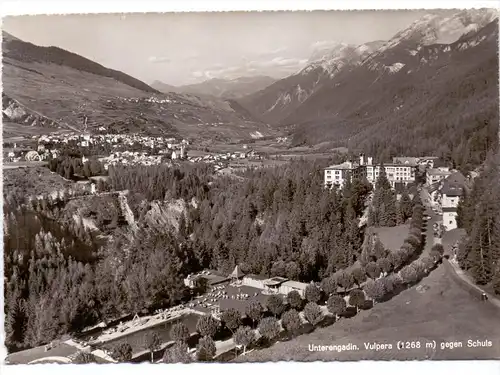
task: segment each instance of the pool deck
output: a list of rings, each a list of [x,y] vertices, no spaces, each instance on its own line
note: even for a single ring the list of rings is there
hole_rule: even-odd
[[[124,324],[126,328],[121,331],[105,332],[89,343],[89,344],[94,345],[104,344],[105,343],[131,334],[137,332],[150,328],[160,324],[175,320],[187,314],[195,314],[202,315],[202,312],[189,308],[185,308],[170,313],[165,316],[165,313],[160,313],[150,316],[141,317],[135,321],[131,321]]]

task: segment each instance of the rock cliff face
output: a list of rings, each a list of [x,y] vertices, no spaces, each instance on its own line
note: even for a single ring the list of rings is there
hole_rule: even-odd
[[[147,213],[145,219],[148,225],[157,228],[172,228],[177,232],[179,229],[179,223],[182,216],[186,215],[187,205],[185,201],[181,199],[176,200],[160,201],[151,202],[149,211]]]

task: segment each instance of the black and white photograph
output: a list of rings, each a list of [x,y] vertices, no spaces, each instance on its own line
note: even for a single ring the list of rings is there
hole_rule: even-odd
[[[14,15],[2,17],[2,79],[4,340],[6,366],[40,364],[170,364],[279,362],[500,360],[500,203],[498,10],[493,8],[441,9],[109,13]]]

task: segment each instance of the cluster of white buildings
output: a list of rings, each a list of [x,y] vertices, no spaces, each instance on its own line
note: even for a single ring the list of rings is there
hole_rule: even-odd
[[[6,152],[4,152],[4,161],[8,162],[35,161],[42,161],[49,160],[53,158],[57,158],[60,154],[60,151],[56,149],[47,149],[43,144],[39,144],[36,150],[29,150],[18,148],[15,143],[13,148]]]
[[[447,231],[457,228],[457,210],[460,199],[467,188],[468,184],[468,180],[463,174],[458,171],[452,171],[448,170],[446,175],[442,174],[438,174],[441,178],[428,186],[432,206],[435,211],[442,214],[442,221],[443,225]]]
[[[296,281],[290,280],[286,278],[280,277],[276,277],[268,278],[264,276],[250,274],[244,276],[241,281],[243,285],[263,290],[264,294],[279,294],[286,295],[292,291],[297,291],[303,299],[305,296],[305,290],[308,284]]]
[[[90,147],[91,145],[110,144],[112,148],[117,149],[121,146],[128,147],[138,147],[144,149],[150,149],[157,148],[159,155],[149,155],[145,152],[131,151],[128,150],[112,152],[109,156],[98,159],[104,163],[106,169],[111,165],[121,164],[130,165],[153,165],[160,164],[165,158],[174,160],[187,158],[187,148],[190,142],[186,140],[179,141],[174,138],[152,137],[133,133],[131,134],[86,134],[68,133],[66,134],[59,134],[43,135],[38,138],[38,151],[32,151],[28,152],[30,160],[43,160],[47,159],[46,155],[58,156],[60,152],[57,148],[58,144],[76,143],[79,147]],[[50,144],[50,151],[48,148]]]
[[[146,165],[144,166],[156,165],[164,163],[162,155],[148,155],[144,152],[137,152],[126,151],[122,152],[115,152],[106,157],[99,158],[98,160],[103,163],[104,167],[107,171],[110,165],[114,166],[119,164],[124,165]]]
[[[121,100],[134,103],[143,102],[153,103],[162,104],[171,103],[175,103],[177,102],[171,99],[160,99],[156,97],[152,96],[153,97],[145,98],[120,98]],[[112,100],[108,100],[109,103]]]
[[[251,274],[244,275],[241,271],[237,265],[230,275],[226,276],[216,271],[209,270],[205,270],[197,274],[190,275],[184,280],[184,284],[193,289],[196,285],[196,279],[201,277],[206,279],[207,285],[211,287],[222,284],[232,282],[237,285],[250,287],[261,290],[263,294],[281,294],[286,295],[292,291],[297,291],[304,299],[305,290],[308,284],[281,277],[268,277],[259,275]]]
[[[38,138],[38,144],[53,144],[74,142],[79,146],[84,147],[88,147],[93,144],[110,144],[116,147],[120,144],[129,146],[140,145],[146,148],[165,148],[174,150],[179,149],[183,146],[185,147],[189,145],[189,141],[185,140],[179,141],[174,138],[155,137],[137,134],[136,133],[120,134],[91,134],[68,133],[64,134],[59,134],[43,135]]]
[[[202,156],[192,157],[187,157],[187,160],[194,162],[215,163],[240,159],[260,159],[260,155],[256,154],[253,150],[250,150],[246,152],[235,152],[231,153],[231,152],[224,153],[210,154]]]
[[[325,187],[330,188],[334,186],[343,187],[346,181],[351,178],[366,178],[371,184],[375,184],[381,172],[382,165],[373,163],[373,158],[360,155],[359,161],[347,161],[341,164],[330,166],[324,169],[324,183]],[[419,158],[413,157],[394,157],[392,163],[388,163],[383,165],[387,179],[393,188],[398,184],[407,185],[415,182],[416,171],[420,167],[432,167],[434,164],[435,157],[423,157]]]

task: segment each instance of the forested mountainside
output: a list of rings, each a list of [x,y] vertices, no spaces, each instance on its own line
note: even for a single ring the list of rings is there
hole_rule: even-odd
[[[379,158],[403,154],[408,155],[435,154],[453,162],[457,167],[466,168],[479,165],[484,159],[488,150],[497,145],[498,103],[498,23],[495,12],[490,10],[460,11],[452,17],[427,16],[411,25],[384,44],[375,44],[374,49],[356,60],[346,60],[346,46],[329,56],[338,68],[331,74],[324,68],[318,69],[322,64],[312,64],[302,72],[275,83],[266,89],[239,101],[254,114],[260,114],[277,126],[287,126],[293,137],[293,143],[315,145],[329,140],[333,146],[348,146]]]
[[[296,118],[307,118],[306,111],[312,113],[336,111],[335,115],[326,120],[304,123],[298,126],[294,135],[295,142],[318,143],[322,141],[338,139],[350,141],[350,145],[377,156],[384,152],[390,155],[401,154],[435,154],[454,161],[457,166],[478,165],[483,161],[488,150],[497,142],[498,112],[498,23],[495,21],[479,31],[463,38],[450,45],[433,45],[422,48],[415,56],[417,64],[406,63],[397,73],[372,71],[369,64],[359,67],[356,73],[346,73],[344,79],[339,79],[335,86],[324,87],[308,100],[309,110],[304,106]],[[355,74],[358,80],[351,79]],[[336,99],[333,103],[328,97]]]
[[[462,243],[457,252],[457,258],[461,268],[469,271],[477,284],[482,285],[491,284],[492,288],[496,293],[500,293],[500,173],[500,154],[491,153],[482,168],[480,176],[475,179],[472,191],[460,200],[458,212],[458,225],[466,230],[467,238]]]
[[[105,195],[85,205],[85,212],[93,211],[96,227],[92,230],[84,225],[85,220],[66,220],[76,206],[69,201],[48,197],[19,206],[27,197],[10,194],[4,204],[4,246],[6,318],[6,342],[10,349],[36,346],[49,341],[67,332],[74,332],[92,324],[128,313],[174,305],[190,297],[182,280],[189,273],[209,267],[228,273],[237,263],[244,272],[284,276],[307,282],[325,277],[354,263],[360,254],[364,231],[358,225],[370,187],[358,181],[340,191],[322,190],[322,167],[336,160],[317,162],[300,161],[281,167],[247,171],[237,179],[226,177],[212,180],[212,167],[186,164],[175,168],[164,166],[110,168],[108,188],[115,191],[128,190],[128,202],[137,226],[118,226],[120,211],[115,197]],[[167,229],[162,221],[153,221],[154,212],[166,209],[166,201],[181,199],[187,202],[177,230]],[[115,227],[112,242],[98,241],[103,225]]]

